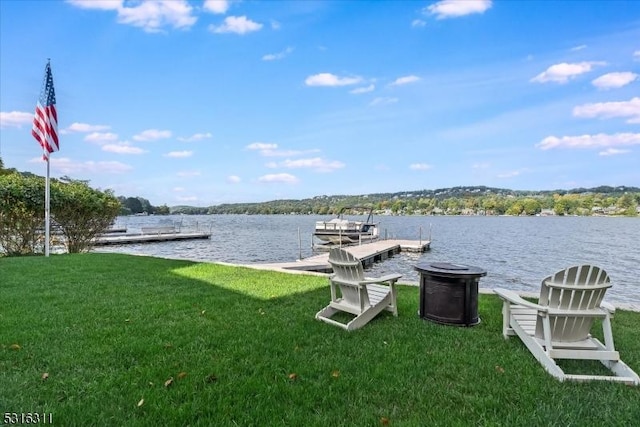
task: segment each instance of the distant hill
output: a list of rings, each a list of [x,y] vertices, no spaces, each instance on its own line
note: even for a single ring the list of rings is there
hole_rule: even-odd
[[[304,199],[283,199],[257,203],[243,203],[223,204],[207,207],[175,206],[170,208],[172,213],[201,214],[275,214],[289,213],[304,214],[310,213],[319,214],[326,214],[335,213],[341,206],[359,206],[363,205],[372,206],[378,209],[388,209],[393,204],[400,205],[400,210],[408,206],[413,210],[417,205],[419,201],[431,200],[434,207],[447,200],[456,200],[462,203],[467,200],[474,199],[482,200],[494,197],[499,199],[510,198],[524,198],[547,199],[548,205],[552,197],[576,195],[586,197],[590,195],[596,195],[602,198],[618,198],[626,194],[636,195],[640,203],[640,188],[625,186],[602,186],[591,188],[584,188],[548,190],[517,190],[480,186],[460,186],[448,188],[415,190],[390,193],[374,193],[358,195],[322,195]],[[610,204],[615,203],[611,200],[605,201]],[[397,205],[394,211],[399,210]]]
[[[460,186],[456,187],[429,190],[406,191],[393,193],[373,193],[366,196],[370,198],[376,199],[413,198],[430,198],[441,199],[454,197],[459,198],[494,195],[501,196],[514,196],[518,197],[529,196],[547,196],[555,194],[563,195],[568,194],[603,194],[615,196],[619,196],[626,193],[636,193],[640,192],[640,188],[636,187],[618,186],[619,187],[602,186],[591,188],[578,188],[567,190],[560,189],[554,190],[539,190],[535,191],[527,190],[517,190],[480,186]],[[331,196],[331,198],[349,197],[352,196]]]

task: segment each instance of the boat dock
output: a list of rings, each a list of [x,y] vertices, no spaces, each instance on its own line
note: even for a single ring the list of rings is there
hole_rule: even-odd
[[[177,232],[175,233],[164,233],[148,234],[142,233],[136,234],[114,235],[104,235],[96,238],[93,243],[96,246],[113,245],[160,242],[183,240],[205,239],[209,239],[212,233],[200,232],[183,233]]]
[[[382,261],[392,256],[401,252],[416,252],[420,253],[429,250],[431,241],[397,240],[382,240],[360,245],[343,246],[343,248],[361,260],[364,268],[376,262]],[[249,267],[277,270],[296,271],[327,273],[333,272],[328,260],[329,252],[312,256],[304,259],[286,263],[254,264]]]

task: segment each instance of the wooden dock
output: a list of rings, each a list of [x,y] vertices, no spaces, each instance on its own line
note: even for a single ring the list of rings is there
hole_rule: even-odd
[[[101,236],[95,239],[93,243],[96,246],[144,243],[172,241],[182,240],[209,239],[212,233],[198,232],[194,232],[192,233],[169,233],[147,234],[134,234]]]
[[[344,246],[343,248],[362,261],[364,268],[376,262],[382,261],[401,252],[424,252],[430,249],[430,241],[396,240],[382,240],[360,245]],[[251,267],[278,270],[315,272],[324,273],[331,273],[332,269],[328,261],[329,253],[323,253],[318,255],[312,256],[304,259],[286,263],[278,263],[251,265]]]

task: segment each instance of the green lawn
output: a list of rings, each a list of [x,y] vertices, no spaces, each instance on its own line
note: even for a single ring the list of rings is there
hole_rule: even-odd
[[[329,302],[329,290],[326,278],[146,257],[95,253],[44,257],[0,258],[0,412],[28,412],[51,413],[55,425],[244,426],[515,425],[532,426],[635,425],[640,419],[640,388],[610,383],[560,383],[549,376],[516,337],[505,342],[501,334],[501,304],[495,296],[481,295],[479,308],[482,324],[471,328],[443,326],[418,319],[418,288],[400,286],[398,319],[385,312],[362,329],[351,333],[315,320],[314,314]],[[615,343],[627,365],[640,372],[640,313],[618,311],[613,321]]]

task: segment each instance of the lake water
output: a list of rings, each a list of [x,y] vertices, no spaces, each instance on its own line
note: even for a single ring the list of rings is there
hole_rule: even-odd
[[[416,263],[424,261],[444,261],[478,266],[487,270],[487,275],[479,281],[482,288],[501,287],[518,291],[538,293],[542,278],[574,264],[596,264],[608,272],[614,285],[607,293],[607,300],[618,305],[640,308],[640,218],[594,217],[541,217],[379,216],[374,219],[379,224],[381,237],[418,240],[422,229],[422,238],[427,239],[431,228],[431,250],[422,254],[402,253],[371,267],[369,274],[374,275],[397,271],[403,274],[402,281],[418,283],[418,274],[413,268]],[[204,261],[220,261],[239,264],[285,262],[312,255],[312,234],[315,221],[329,219],[325,216],[305,215],[185,215],[179,216],[118,217],[116,226],[127,227],[128,232],[139,232],[140,227],[152,225],[178,225],[185,231],[211,231],[211,240],[198,240],[100,247],[98,251],[111,251]]]

